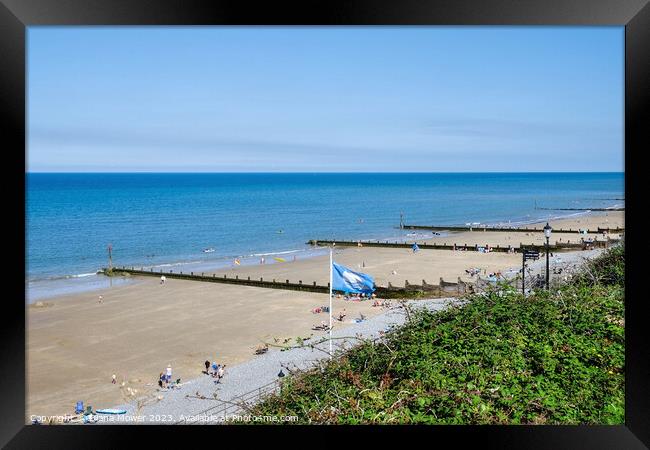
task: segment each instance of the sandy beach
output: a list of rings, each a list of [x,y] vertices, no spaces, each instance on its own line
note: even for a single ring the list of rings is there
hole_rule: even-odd
[[[60,414],[73,412],[75,401],[81,400],[95,408],[108,407],[124,401],[119,387],[122,381],[142,392],[152,387],[167,364],[171,364],[176,378],[189,379],[200,375],[206,359],[231,366],[253,356],[255,348],[264,342],[307,336],[324,332],[311,330],[312,326],[328,320],[327,313],[313,314],[312,309],[327,303],[326,295],[203,283],[169,279],[164,286],[154,279],[144,279],[135,284],[44,303],[44,307],[33,306],[29,308],[27,342],[28,414]],[[336,301],[333,309],[336,314],[344,308],[349,318],[358,317],[360,312],[369,317],[379,312],[368,303]],[[117,375],[117,384],[111,384],[112,373]],[[98,303],[98,295],[104,295],[103,303]],[[337,328],[349,324],[336,322]]]
[[[153,389],[160,373],[170,363],[174,371],[173,378],[190,379],[200,376],[206,358],[231,366],[253,358],[255,348],[264,342],[281,341],[325,333],[311,330],[312,326],[328,320],[327,313],[313,314],[311,309],[328,303],[327,295],[168,279],[163,286],[157,279],[143,277],[128,285],[45,300],[27,308],[27,422],[30,414],[71,414],[78,399],[95,409],[124,403],[121,384],[145,393]],[[464,271],[471,267],[479,267],[488,273],[520,267],[521,257],[517,254],[462,252],[428,250],[414,253],[409,249],[361,248],[336,249],[335,261],[374,276],[378,285],[403,285],[405,280],[418,285],[423,280],[436,285],[441,277],[446,281],[472,280]],[[213,272],[282,280],[327,283],[329,275],[328,256],[320,256],[293,262],[289,257],[285,263],[233,267]],[[517,245],[544,242],[543,233],[471,231],[430,239],[436,241],[463,244]],[[554,228],[587,228],[623,226],[623,212],[606,212],[550,222]],[[358,317],[360,313],[370,317],[381,313],[381,308],[372,307],[370,302],[354,302],[334,299],[334,315],[346,308],[347,319]],[[554,233],[551,241],[580,240],[578,234]],[[334,322],[338,329],[355,326],[348,322]],[[117,375],[117,384],[111,384],[112,373]]]
[[[558,232],[561,228],[574,230],[581,229],[595,230],[599,227],[604,228],[624,228],[624,211],[613,211],[611,212],[595,212],[564,219],[548,221],[553,230],[550,240],[551,246],[556,242],[580,242],[581,238],[603,240],[603,235],[592,233],[587,234],[567,233]],[[492,232],[475,229],[471,231],[455,233],[449,236],[431,238],[426,240],[433,242],[465,244],[472,245],[477,244],[481,245],[488,244],[492,246],[497,245],[505,246],[512,245],[517,248],[521,243],[526,245],[530,244],[541,245],[545,243],[544,233],[508,232]],[[526,225],[526,228],[540,228],[546,225],[545,221]],[[611,233],[610,238],[620,238],[619,234]]]
[[[465,269],[472,267],[480,268],[487,273],[507,270],[512,267],[518,269],[521,263],[521,257],[515,254],[496,253],[478,254],[474,252],[452,252],[444,250],[428,250],[415,253],[409,248],[398,249],[362,247],[335,248],[334,256],[336,261],[351,268],[366,271],[374,276],[377,284],[385,286],[389,282],[396,286],[403,286],[406,280],[413,284],[420,284],[423,279],[432,284],[437,284],[440,278],[453,283],[460,277],[464,281],[472,281],[472,277],[467,276]],[[244,266],[238,266],[233,263],[230,268],[204,272],[210,274],[257,278],[272,280],[311,283],[326,284],[329,278],[327,254],[307,259],[292,261],[290,257],[285,257],[286,263],[273,263],[272,258],[267,257],[267,263]],[[450,235],[417,240],[417,242],[456,243],[460,245],[495,245],[519,247],[521,243],[525,245],[542,245],[546,242],[543,233],[508,232],[475,231],[455,232]],[[555,229],[587,229],[594,230],[600,227],[609,227],[616,228],[624,226],[624,215],[622,211],[582,215],[574,218],[550,221],[550,225]],[[603,240],[603,235],[594,233],[583,235],[553,231],[550,244],[557,242],[579,242],[581,238]],[[528,227],[543,227],[546,222],[530,224]],[[610,234],[611,238],[619,238],[620,234]]]

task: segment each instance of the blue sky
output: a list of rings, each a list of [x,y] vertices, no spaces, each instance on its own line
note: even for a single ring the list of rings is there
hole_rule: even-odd
[[[399,171],[451,172],[532,171],[623,171],[624,101],[624,27],[72,27],[28,27],[28,171],[98,172],[111,171],[166,172],[329,171],[364,172]]]

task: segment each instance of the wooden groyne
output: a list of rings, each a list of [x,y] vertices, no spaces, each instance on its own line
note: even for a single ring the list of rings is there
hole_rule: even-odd
[[[167,278],[179,279],[227,284],[242,285],[247,286],[289,290],[311,292],[325,293],[329,292],[329,282],[326,286],[318,285],[315,281],[310,284],[304,283],[301,279],[296,283],[289,280],[264,279],[263,277],[256,279],[249,276],[245,277],[240,277],[237,275],[229,277],[225,274],[221,276],[214,274],[197,273],[191,272],[187,273],[179,272],[148,269],[122,266],[113,268],[113,272],[122,273],[133,275],[151,276],[160,277],[163,275]],[[102,269],[102,272],[107,273],[109,269]]]
[[[364,247],[397,248],[412,248],[413,243],[409,243],[394,241],[381,241],[371,242],[336,240],[310,240],[308,244],[315,246]],[[569,242],[556,242],[548,247],[551,252],[586,250],[597,248],[607,248],[620,240],[611,238],[603,241],[585,242],[578,241],[574,243]],[[486,247],[478,244],[471,245],[454,243],[450,244],[446,243],[421,243],[417,242],[417,246],[421,249],[460,251],[474,251],[479,252]],[[490,252],[515,253],[521,253],[522,249],[530,250],[545,251],[545,245],[529,244],[520,243],[518,247],[510,246],[490,246]]]
[[[463,281],[459,276],[456,282],[450,282],[444,281],[441,277],[438,284],[429,284],[423,279],[421,284],[413,284],[405,279],[404,287],[398,286],[393,286],[389,281],[387,287],[378,287],[376,292],[378,297],[385,298],[399,298],[407,296],[421,296],[446,297],[474,292],[475,288],[473,283]]]
[[[405,224],[401,226],[405,229],[418,229],[436,231],[448,231],[455,232],[478,231],[505,232],[522,232],[543,233],[543,227],[538,227],[525,228],[519,227],[493,227],[485,225],[476,227],[464,226],[441,226],[419,225],[411,225]],[[615,234],[624,232],[624,228],[614,227],[616,228],[603,228],[599,227],[595,230],[587,230],[587,233],[592,234],[600,234],[604,232]],[[585,230],[560,228],[558,229],[553,229],[553,232],[558,233],[572,233],[579,234]]]
[[[220,283],[265,288],[322,293],[329,294],[329,285],[318,285],[315,281],[310,284],[304,283],[300,279],[297,283],[286,280],[277,280],[251,279],[251,277],[228,276],[225,274],[221,276],[214,274],[196,273],[192,272],[188,273],[148,269],[122,266],[112,268],[112,274],[117,276],[121,273],[138,276],[150,276],[159,277],[163,275],[167,278],[204,282]],[[389,281],[388,286],[376,286],[375,294],[379,298],[386,299],[419,297],[425,295],[433,297],[443,297],[453,295],[461,295],[473,291],[472,283],[463,282],[459,277],[457,282],[447,282],[440,278],[439,285],[429,284],[423,279],[421,285],[409,283],[407,279],[403,287],[393,286]],[[101,272],[108,274],[109,270],[105,267]]]

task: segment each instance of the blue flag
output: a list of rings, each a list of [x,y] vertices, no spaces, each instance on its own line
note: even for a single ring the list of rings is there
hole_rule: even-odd
[[[333,262],[332,273],[332,277],[333,281],[332,286],[332,290],[341,291],[347,293],[359,293],[370,294],[375,291],[375,287],[374,278],[367,274],[353,271],[346,267]]]

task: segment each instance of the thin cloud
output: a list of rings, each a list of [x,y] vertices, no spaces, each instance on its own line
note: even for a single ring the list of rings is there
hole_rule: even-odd
[[[461,137],[479,137],[509,139],[531,138],[533,136],[539,137],[554,136],[578,136],[585,133],[612,134],[616,131],[614,124],[578,123],[559,122],[551,123],[546,122],[488,118],[462,118],[447,118],[433,119],[424,123],[423,132],[438,136]]]

